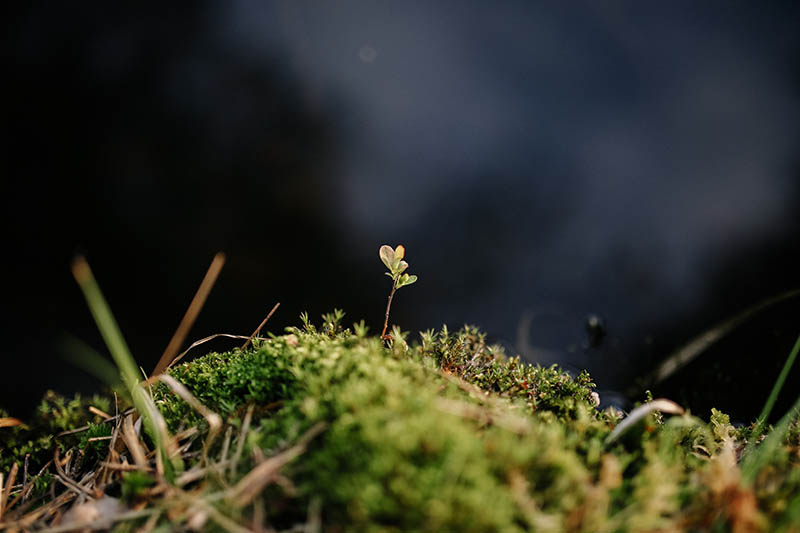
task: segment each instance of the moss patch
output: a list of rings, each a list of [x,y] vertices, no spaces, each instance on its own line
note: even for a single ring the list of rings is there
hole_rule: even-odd
[[[653,413],[611,445],[605,442],[623,414],[596,408],[589,375],[571,377],[557,367],[542,368],[507,357],[475,328],[423,333],[417,343],[396,329],[389,344],[368,335],[362,324],[344,330],[341,313],[331,313],[318,329],[304,317],[305,326],[254,344],[253,349],[210,354],[169,370],[196,399],[225,419],[223,430],[210,447],[203,447],[207,421],[161,382],[151,392],[173,435],[194,427],[200,430],[182,444],[187,471],[206,472],[179,488],[162,488],[166,483],[148,474],[110,475],[104,488],[108,494],[124,493],[126,501],[145,501],[157,523],[225,527],[226,520],[250,527],[255,519],[279,530],[321,522],[327,531],[633,531],[677,530],[794,531],[800,514],[800,477],[797,424],[751,485],[742,481],[738,464],[751,430],[733,428],[724,414],[714,410],[708,423],[689,414],[667,418]],[[27,453],[45,458],[54,444],[82,451],[88,472],[104,453],[79,433],[71,440],[51,437],[54,431],[91,423],[88,435],[103,436],[111,430],[87,414],[88,401],[61,402],[63,416],[41,418],[35,429],[0,428],[15,439],[0,449],[0,462],[4,473]],[[272,463],[278,465],[251,496],[244,499],[243,486]],[[311,428],[325,428],[313,438],[303,439]],[[117,526],[131,528],[146,521],[142,518]]]

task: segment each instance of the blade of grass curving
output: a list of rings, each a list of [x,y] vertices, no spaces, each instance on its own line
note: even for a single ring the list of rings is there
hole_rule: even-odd
[[[720,322],[692,339],[687,343],[669,355],[653,372],[629,389],[628,394],[632,397],[639,396],[647,388],[664,381],[706,351],[709,347],[735,330],[753,317],[770,308],[780,303],[800,296],[800,289],[792,289],[758,302],[739,313]]]
[[[155,443],[164,462],[166,478],[172,481],[176,470],[182,470],[182,462],[180,458],[170,454],[169,445],[170,441],[165,422],[151,398],[139,383],[139,373],[136,364],[108,305],[85,258],[79,255],[72,263],[72,272],[81,289],[100,332],[120,372],[123,381],[131,397],[134,406],[142,418],[146,429]]]
[[[653,400],[638,407],[631,411],[625,419],[620,422],[608,436],[605,441],[606,446],[610,445],[648,415],[652,412],[656,411],[671,414],[684,414],[684,409],[674,402],[664,398],[660,398]]]
[[[799,335],[774,385],[758,419],[754,435],[759,435],[769,416],[791,368],[800,349],[800,335]]]
[[[86,343],[76,337],[69,335],[65,335],[61,340],[59,344],[63,351],[64,357],[68,362],[101,380],[117,392],[123,392],[127,397],[127,390],[124,385],[120,380],[120,371],[116,366]]]
[[[767,463],[781,445],[789,430],[792,423],[796,418],[800,412],[800,397],[798,397],[791,409],[784,415],[772,431],[756,449],[751,449],[750,452],[745,451],[745,455],[743,459],[741,468],[743,481],[751,485],[756,476]],[[752,448],[758,437],[754,436],[748,445],[748,449]]]
[[[774,453],[777,446],[781,442],[800,406],[800,398],[774,429],[757,450],[754,449],[787,377],[800,349],[800,335],[796,341],[774,385],[752,432],[744,452],[743,469],[743,474],[746,467],[751,480],[755,476],[770,453]],[[767,446],[768,440],[770,444]]]

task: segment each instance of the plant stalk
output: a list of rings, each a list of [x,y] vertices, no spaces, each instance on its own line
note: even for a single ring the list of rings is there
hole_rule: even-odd
[[[390,309],[393,297],[396,291],[397,285],[398,277],[394,277],[393,282],[392,289],[388,298],[388,300],[385,315],[385,320],[381,336],[381,339],[386,340],[386,329],[387,331]]]

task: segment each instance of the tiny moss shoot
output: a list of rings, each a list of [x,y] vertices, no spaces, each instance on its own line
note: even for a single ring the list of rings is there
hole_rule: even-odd
[[[393,298],[396,290],[405,286],[415,283],[418,279],[416,275],[410,275],[404,272],[409,266],[407,262],[403,260],[405,252],[404,246],[399,245],[394,249],[388,245],[382,245],[379,250],[379,254],[380,258],[389,271],[384,274],[392,279],[392,288],[389,296],[385,313],[385,319],[383,329],[380,337],[385,340],[391,337],[386,334],[388,326],[390,310]]]

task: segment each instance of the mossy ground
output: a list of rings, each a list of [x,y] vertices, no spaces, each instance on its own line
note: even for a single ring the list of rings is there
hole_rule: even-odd
[[[475,328],[423,333],[417,343],[396,329],[389,344],[368,335],[363,324],[341,328],[342,313],[331,313],[319,329],[309,323],[256,343],[250,350],[209,354],[168,371],[202,404],[225,420],[221,431],[209,443],[207,419],[161,381],[150,389],[172,435],[178,435],[184,471],[171,481],[161,476],[153,453],[124,473],[101,466],[101,462],[134,465],[133,451],[116,438],[114,452],[104,437],[120,431],[120,424],[89,412],[89,404],[109,414],[116,408],[108,398],[64,400],[48,395],[31,427],[0,428],[0,473],[6,474],[29,453],[27,486],[60,447],[60,456],[73,455],[64,475],[90,489],[84,497],[50,466],[22,502],[9,505],[25,487],[17,476],[2,519],[7,528],[53,526],[60,520],[58,513],[32,515],[57,499],[120,497],[124,503],[114,528],[124,531],[138,528],[234,530],[249,529],[352,531],[800,531],[800,477],[797,423],[751,484],[742,479],[739,463],[750,430],[733,428],[724,414],[715,411],[708,423],[689,414],[667,418],[654,413],[610,445],[606,440],[623,415],[615,410],[598,410],[588,374],[571,377],[557,368],[527,365],[489,345]],[[91,423],[86,431],[58,437],[53,434]],[[135,446],[153,447],[147,438]]]

